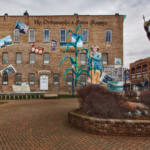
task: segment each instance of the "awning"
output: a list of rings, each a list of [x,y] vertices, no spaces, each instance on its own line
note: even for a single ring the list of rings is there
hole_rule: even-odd
[[[143,84],[143,82],[133,82],[132,85],[138,85],[142,86]]]

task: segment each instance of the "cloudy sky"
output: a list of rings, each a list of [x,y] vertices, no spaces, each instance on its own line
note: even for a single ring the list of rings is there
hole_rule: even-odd
[[[143,26],[144,21],[143,20],[143,15],[145,15],[145,19],[146,21],[150,20],[150,0],[28,0],[24,1],[18,0],[0,0],[0,14],[1,16],[8,12],[8,15],[23,15],[26,9],[30,15],[74,15],[72,14],[77,13],[80,15],[112,15],[116,13],[118,13],[121,15],[127,15],[126,19],[124,21],[124,67],[130,68],[129,67],[129,63],[131,63],[139,59],[141,59],[149,57],[150,51],[150,42],[147,37],[144,29]]]

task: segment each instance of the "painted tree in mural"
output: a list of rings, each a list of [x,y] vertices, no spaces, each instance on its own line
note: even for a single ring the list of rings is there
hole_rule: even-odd
[[[69,58],[72,65],[74,66],[75,70],[72,68],[67,68],[64,74],[64,78],[67,72],[68,74],[68,71],[72,70],[75,76],[74,81],[75,79],[75,85],[76,85],[78,84],[76,83],[81,84],[83,83],[78,82],[78,80],[80,76],[83,72],[87,73],[87,74],[91,79],[91,76],[88,70],[87,69],[83,69],[83,67],[86,65],[81,65],[78,69],[77,60],[79,52],[84,51],[86,51],[86,55],[88,59],[89,57],[89,50],[87,48],[83,48],[79,50],[77,50],[77,44],[80,39],[83,40],[82,35],[79,35],[78,32],[79,28],[83,28],[82,27],[80,24],[76,29],[76,33],[75,34],[72,30],[68,30],[68,32],[66,34],[67,38],[69,38],[68,35],[69,31],[70,32],[76,36],[76,40],[75,42],[71,42],[68,44],[66,49],[65,50],[65,54],[68,49],[69,51],[69,47],[72,46],[75,48],[75,59],[71,56],[67,56],[63,58],[61,62],[59,64],[58,69],[65,59]],[[68,79],[66,77],[66,79],[64,81]]]

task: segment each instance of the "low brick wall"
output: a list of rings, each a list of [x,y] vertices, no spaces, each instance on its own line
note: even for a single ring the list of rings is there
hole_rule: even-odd
[[[150,136],[150,120],[135,120],[117,119],[103,119],[86,116],[75,113],[75,110],[68,113],[69,124],[74,127],[78,128],[87,132],[94,133],[92,134],[110,135],[136,136]]]

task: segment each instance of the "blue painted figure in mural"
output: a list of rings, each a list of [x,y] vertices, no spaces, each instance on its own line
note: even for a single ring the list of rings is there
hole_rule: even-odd
[[[96,52],[100,49],[99,48],[98,46],[92,46],[91,49],[93,52],[92,51],[88,60],[89,69],[90,75],[91,73],[92,72],[92,80],[92,84],[102,84],[99,80],[99,79],[102,74],[102,70],[101,57],[101,53]],[[93,68],[95,69],[92,69],[92,71],[91,72],[91,59],[92,57],[92,68]],[[91,83],[91,79],[89,77],[88,79],[88,83]]]

